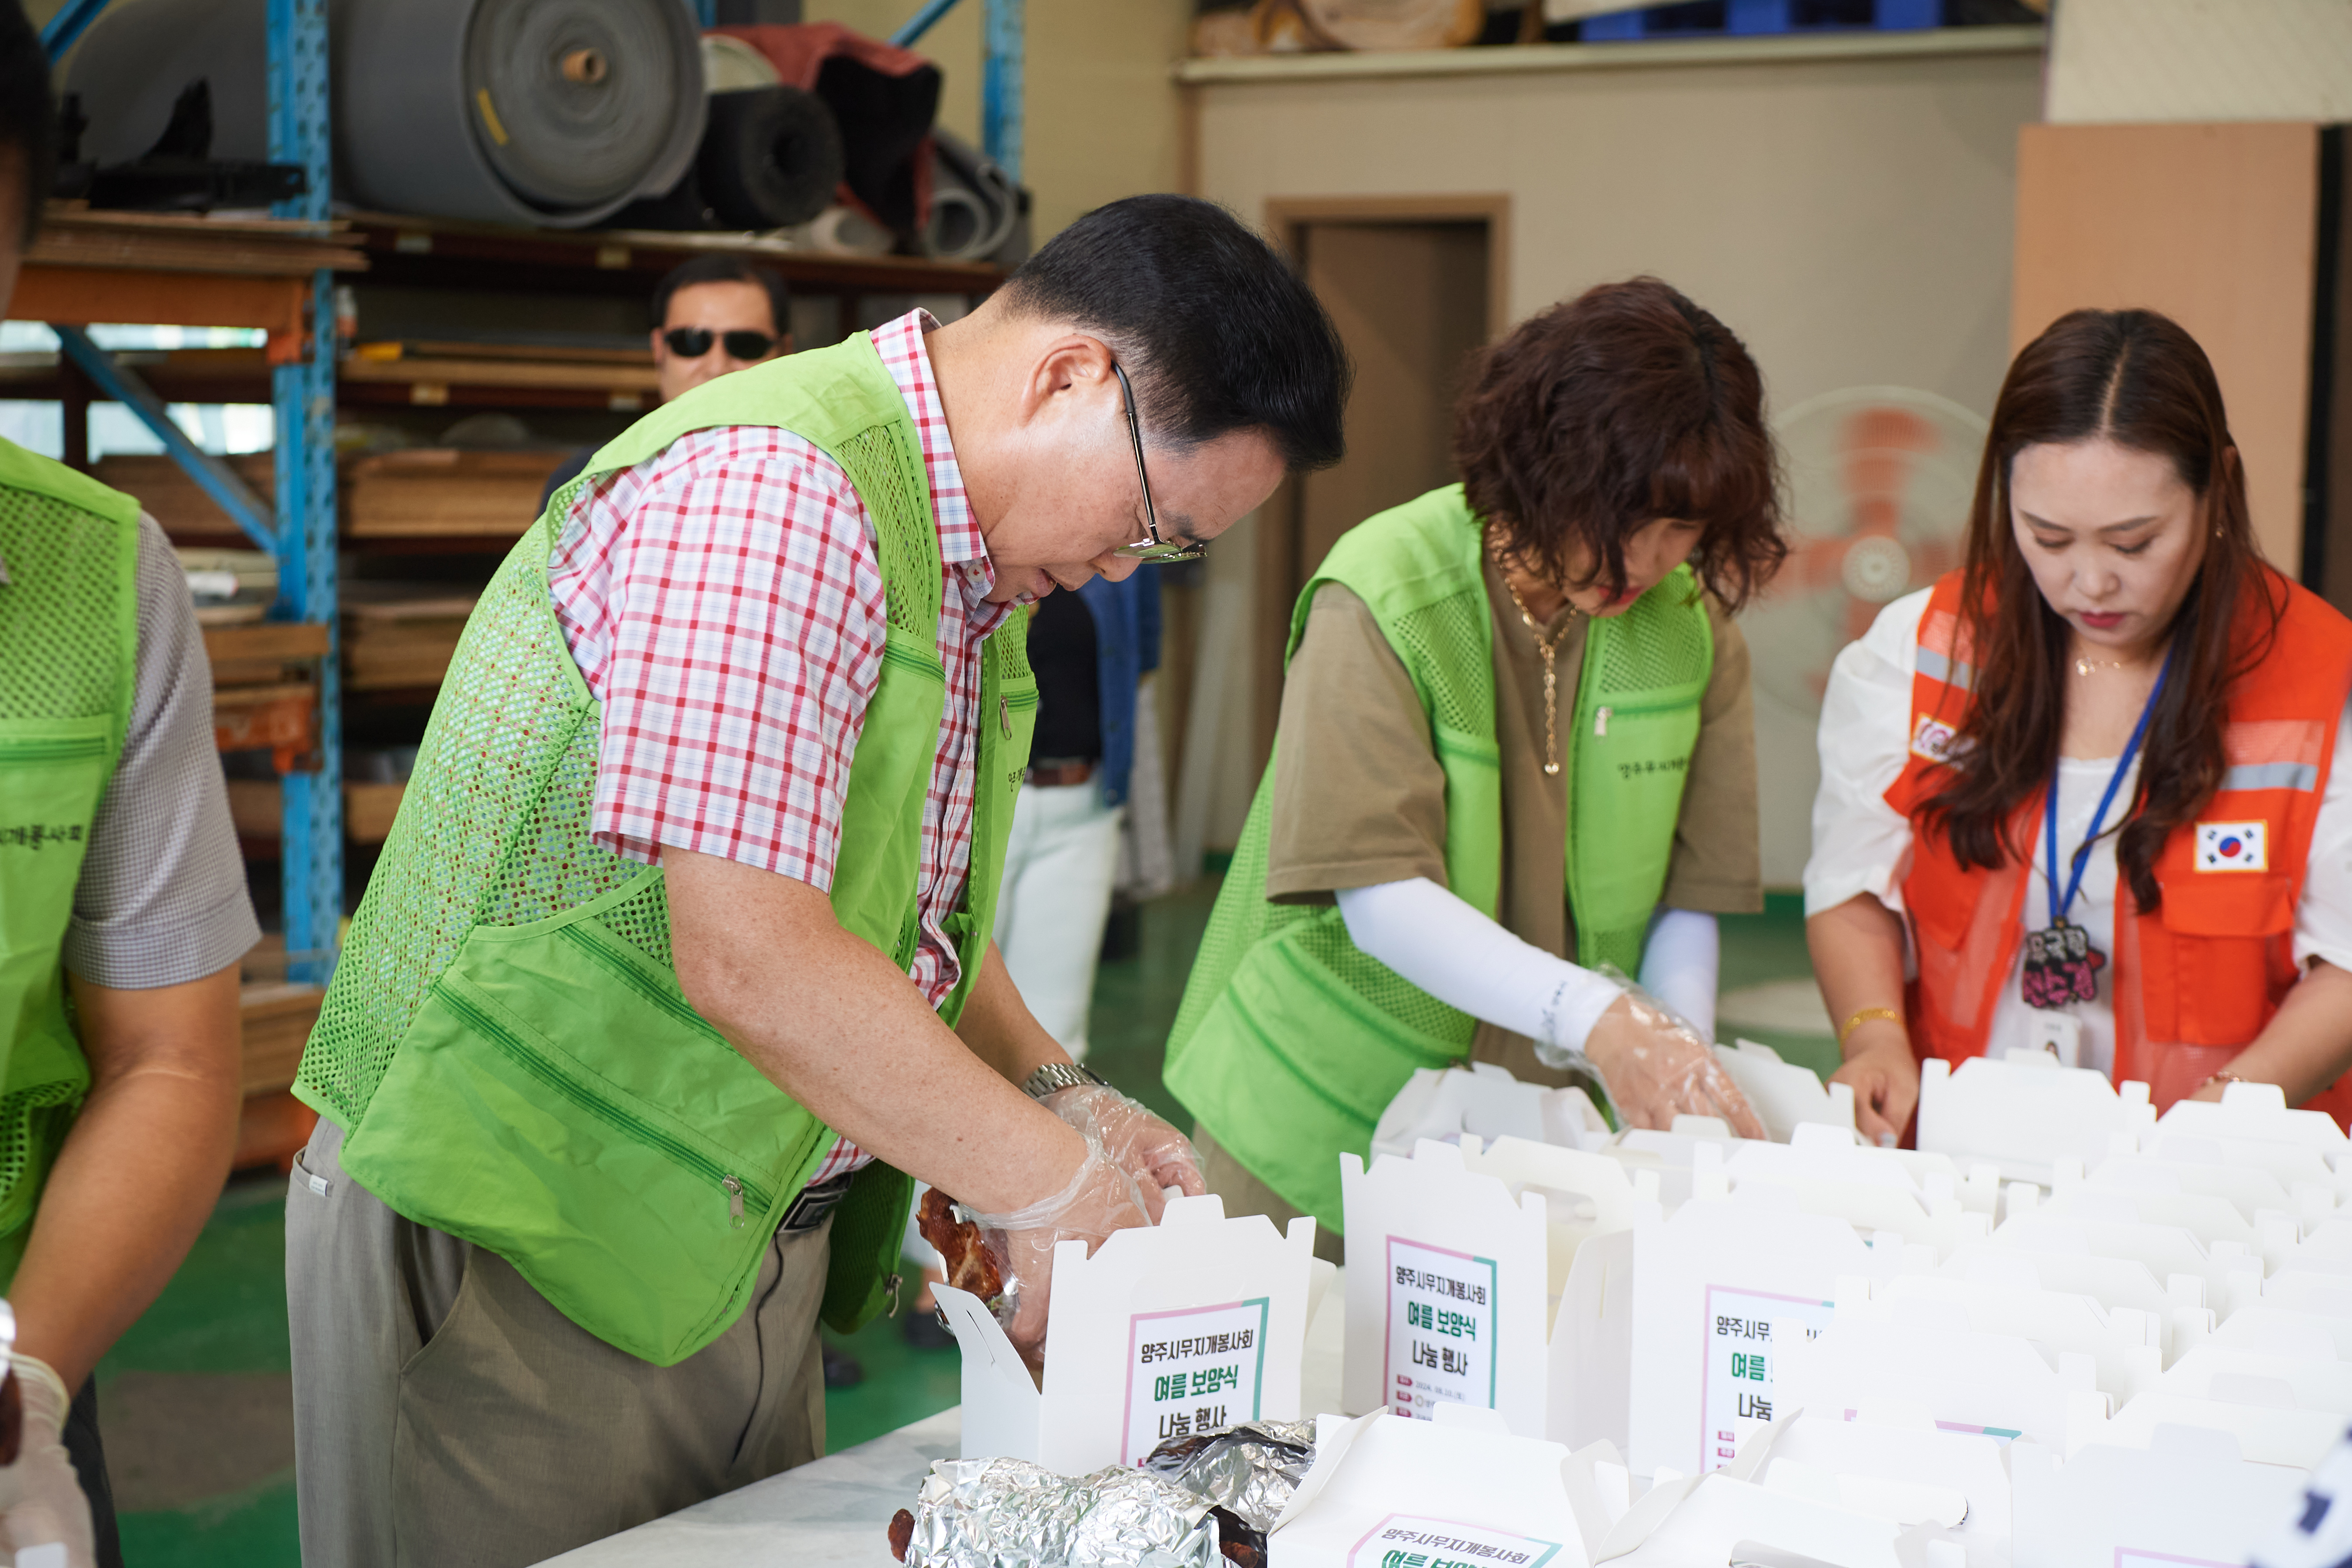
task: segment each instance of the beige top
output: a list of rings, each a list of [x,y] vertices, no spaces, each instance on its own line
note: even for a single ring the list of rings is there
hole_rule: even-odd
[[[1444,887],[1444,780],[1423,710],[1406,671],[1364,603],[1347,587],[1328,582],[1318,589],[1299,646],[1287,668],[1279,723],[1268,852],[1268,897],[1282,902],[1329,902],[1334,890],[1423,877]],[[1497,921],[1517,937],[1560,958],[1575,950],[1564,870],[1570,770],[1548,776],[1542,770],[1545,730],[1541,654],[1489,558],[1484,566],[1494,646],[1504,846]],[[1706,600],[1716,643],[1711,679],[1702,700],[1702,726],[1686,777],[1662,907],[1723,913],[1761,909],[1755,752],[1748,654],[1740,632],[1710,594]],[[1555,653],[1563,763],[1586,642],[1586,618],[1564,608],[1544,632],[1561,635]],[[1566,1081],[1537,1065],[1526,1038],[1482,1023],[1472,1053],[1531,1081]]]

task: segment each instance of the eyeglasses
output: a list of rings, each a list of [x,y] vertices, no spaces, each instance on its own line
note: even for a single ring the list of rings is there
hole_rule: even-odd
[[[709,353],[715,343],[723,343],[728,354],[738,361],[751,362],[767,358],[780,342],[777,337],[749,330],[736,330],[715,333],[708,328],[680,327],[667,330],[663,334],[663,342],[673,354],[688,359],[698,359]]]
[[[1171,563],[1202,558],[1205,552],[1205,543],[1165,542],[1157,528],[1155,510],[1145,467],[1137,411],[1129,377],[1122,367],[1114,360],[1111,364],[1121,388],[1145,513],[1148,539],[1117,548],[1112,553],[1118,557],[1153,563]]]

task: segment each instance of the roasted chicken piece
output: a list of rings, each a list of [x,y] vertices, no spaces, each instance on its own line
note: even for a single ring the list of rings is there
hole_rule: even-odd
[[[1000,1260],[989,1250],[980,1227],[970,1221],[956,1218],[953,1200],[936,1187],[927,1190],[919,1210],[919,1235],[942,1255],[949,1285],[974,1295],[983,1303],[993,1303],[1004,1291]]]

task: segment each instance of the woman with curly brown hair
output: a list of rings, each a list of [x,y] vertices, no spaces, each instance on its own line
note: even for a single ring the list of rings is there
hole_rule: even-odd
[[[1166,1083],[1194,1111],[1205,1179],[1232,1212],[1311,1213],[1334,1245],[1341,1224],[1339,1153],[1367,1155],[1375,1121],[1416,1069],[1486,1060],[1532,1081],[1601,1086],[1627,1122],[1664,1128],[1678,1110],[1719,1115],[1760,1136],[1752,1112],[1708,1053],[1717,954],[1714,914],[1759,907],[1753,726],[1746,647],[1729,616],[1780,561],[1773,450],[1754,362],[1723,323],[1654,278],[1601,287],[1534,316],[1484,353],[1457,410],[1454,452],[1465,479],[1370,519],[1341,538],[1297,604],[1277,740],[1169,1044]],[[1634,972],[1667,1006],[1627,989]]]
[[[1839,655],[1825,697],[1820,742],[1824,769],[1806,879],[1809,942],[1865,1133],[1893,1143],[1909,1123],[1919,1095],[1918,1060],[2032,1047],[2148,1086],[2158,1110],[2185,1097],[2218,1099],[2228,1081],[2263,1081],[2342,1117],[2352,1094],[2330,1086],[2352,1058],[2352,790],[2331,768],[2352,715],[2352,623],[2263,563],[2251,530],[2242,474],[2210,363],[2189,333],[2152,310],[2078,310],[2062,318],[2017,356],[1999,396],[1979,468],[1963,570],[1885,608],[1870,633]]]

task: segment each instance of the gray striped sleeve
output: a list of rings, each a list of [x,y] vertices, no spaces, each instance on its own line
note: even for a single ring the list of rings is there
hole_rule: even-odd
[[[123,752],[96,817],[64,944],[64,965],[85,981],[119,989],[152,989],[202,978],[235,963],[259,940],[213,736],[211,673],[184,574],[159,526],[143,513],[140,521],[137,589],[138,647],[132,706]]]

